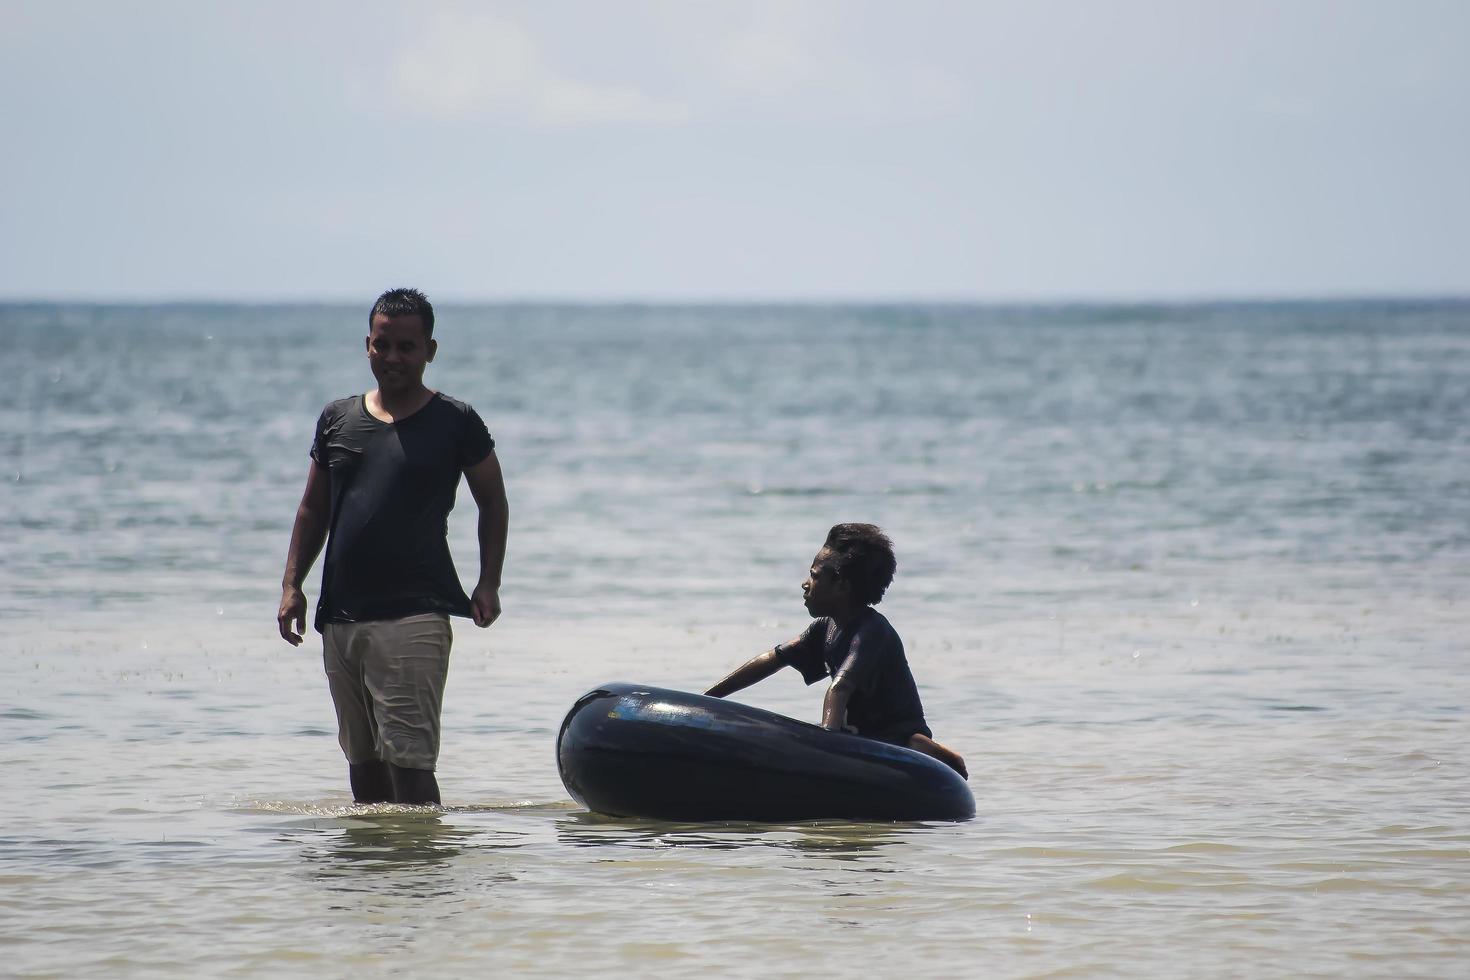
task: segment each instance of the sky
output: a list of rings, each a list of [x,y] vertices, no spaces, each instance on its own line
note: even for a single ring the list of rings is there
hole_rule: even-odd
[[[1470,295],[1470,4],[1455,0],[1230,0],[1033,0],[1026,2],[911,0],[541,0],[524,3],[0,0],[0,300],[363,301],[389,286],[416,284],[438,301],[1039,301]]]

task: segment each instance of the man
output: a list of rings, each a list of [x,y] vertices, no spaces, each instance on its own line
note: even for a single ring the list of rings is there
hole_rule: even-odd
[[[287,556],[278,621],[280,635],[293,646],[302,643],[307,605],[301,585],[325,541],[327,549],[314,627],[323,634],[324,662],[339,723],[339,742],[348,761],[351,788],[357,803],[440,804],[434,770],[440,743],[440,712],[452,637],[448,616],[468,616],[483,629],[500,616],[499,591],[508,524],[508,508],[501,469],[485,424],[470,406],[424,386],[423,373],[436,354],[433,307],[425,296],[412,288],[383,292],[370,311],[366,351],[378,388],[328,404],[318,420],[305,491],[297,512]],[[479,510],[480,573],[472,594],[466,597],[449,553],[446,522],[462,472]]]

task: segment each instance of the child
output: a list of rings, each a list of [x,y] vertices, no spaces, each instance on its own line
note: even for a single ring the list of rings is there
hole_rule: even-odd
[[[962,756],[933,740],[899,637],[885,617],[873,609],[892,580],[896,566],[891,541],[877,526],[850,522],[832,527],[802,586],[805,608],[816,618],[801,636],[750,660],[706,691],[707,696],[722,697],[750,686],[788,665],[798,669],[808,685],[829,676],[832,680],[823,703],[822,726],[829,730],[842,730],[914,749],[942,761],[967,779],[968,775]]]

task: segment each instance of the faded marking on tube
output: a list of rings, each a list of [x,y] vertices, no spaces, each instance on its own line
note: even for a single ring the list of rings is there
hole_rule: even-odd
[[[634,696],[624,696],[608,711],[608,717],[617,720],[637,720],[682,727],[713,729],[716,721],[705,712],[665,702],[646,702]]]

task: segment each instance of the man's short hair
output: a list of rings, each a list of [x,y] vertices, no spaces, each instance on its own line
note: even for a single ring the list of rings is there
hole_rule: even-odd
[[[896,562],[891,539],[876,525],[861,523],[842,523],[831,528],[823,546],[831,552],[829,563],[840,580],[848,582],[855,600],[865,605],[875,605],[880,602],[896,571]]]
[[[415,314],[419,316],[423,324],[426,337],[432,337],[434,322],[434,311],[429,299],[419,290],[411,288],[396,288],[384,292],[378,297],[369,314],[369,325],[370,329],[374,318],[380,314],[388,318]]]

